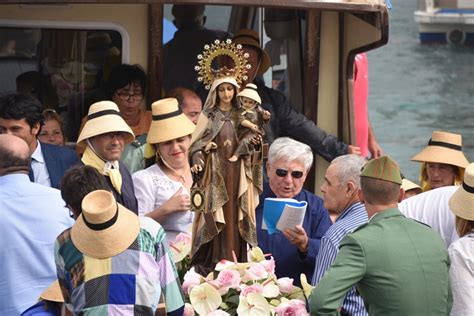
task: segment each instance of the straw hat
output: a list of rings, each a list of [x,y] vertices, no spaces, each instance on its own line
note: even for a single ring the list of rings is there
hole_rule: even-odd
[[[77,145],[84,148],[86,144],[86,139],[99,135],[111,132],[126,132],[125,143],[128,144],[134,141],[135,135],[131,129],[121,116],[117,105],[111,101],[101,101],[91,105],[88,113],[87,120],[77,140]]]
[[[234,43],[243,45],[244,46],[250,46],[256,49],[260,52],[261,58],[259,67],[256,75],[261,75],[266,72],[271,65],[271,61],[269,56],[267,52],[261,48],[260,43],[259,35],[256,31],[248,29],[241,29],[234,35],[233,40]]]
[[[402,181],[401,188],[406,192],[410,190],[417,189],[421,192],[422,190],[421,186],[405,178],[403,178]]]
[[[416,155],[411,159],[412,161],[440,163],[449,164],[463,168],[467,167],[469,163],[462,151],[462,136],[459,134],[450,133],[441,131],[434,131],[431,138],[428,143],[428,146],[424,148],[421,152]]]
[[[71,229],[71,238],[75,247],[84,254],[91,257],[100,259],[109,258],[121,253],[125,250],[134,242],[138,235],[140,230],[140,226],[138,216],[121,205],[117,203],[112,193],[105,190],[97,190],[91,192],[85,196],[82,202],[82,212]]]
[[[239,97],[246,97],[253,100],[259,104],[260,106],[261,102],[261,99],[257,91],[257,86],[254,84],[250,83],[246,85],[246,87],[241,92],[236,95]]]
[[[41,299],[46,301],[57,302],[61,303],[64,302],[64,298],[61,291],[59,283],[60,282],[56,279],[53,283],[49,285],[49,286],[46,290],[41,293],[40,298]]]
[[[153,119],[147,137],[147,143],[154,144],[163,142],[192,134],[195,128],[194,123],[184,114],[178,106],[178,101],[174,98],[167,98],[154,102],[152,105],[152,109]]]
[[[459,187],[451,197],[449,201],[449,206],[453,213],[459,217],[468,220],[474,221],[474,163],[470,163],[467,167],[465,171],[463,184]]]

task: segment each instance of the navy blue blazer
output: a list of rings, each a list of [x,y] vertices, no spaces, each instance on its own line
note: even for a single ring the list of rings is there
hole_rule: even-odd
[[[65,172],[71,167],[79,163],[78,157],[74,151],[66,147],[59,146],[45,143],[41,142],[41,148],[42,152],[49,175],[52,187],[59,188],[60,182]]]

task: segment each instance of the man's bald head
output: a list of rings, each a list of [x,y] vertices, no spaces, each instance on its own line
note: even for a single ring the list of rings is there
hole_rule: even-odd
[[[24,173],[28,173],[30,166],[30,153],[29,148],[26,142],[22,139],[16,136],[7,134],[0,134],[0,176],[6,174],[20,172]]]

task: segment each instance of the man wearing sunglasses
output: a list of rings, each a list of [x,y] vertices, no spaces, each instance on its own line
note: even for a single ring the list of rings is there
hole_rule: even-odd
[[[271,253],[275,260],[276,266],[275,272],[278,278],[285,277],[293,278],[295,284],[300,285],[300,273],[305,273],[308,280],[312,278],[315,260],[320,246],[320,241],[330,226],[331,222],[328,212],[324,207],[322,199],[303,189],[303,185],[313,161],[313,154],[309,146],[287,137],[282,137],[276,139],[271,145],[269,150],[267,166],[268,183],[264,184],[263,192],[260,196],[260,203],[256,210],[256,218],[258,245],[265,253]],[[306,201],[308,204],[302,225],[269,235],[267,230],[262,230],[263,205],[265,198],[276,198],[292,198],[299,201]]]

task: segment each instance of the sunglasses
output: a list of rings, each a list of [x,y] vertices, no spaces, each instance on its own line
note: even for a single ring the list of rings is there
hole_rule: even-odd
[[[302,178],[304,174],[302,171],[293,171],[289,174],[291,174],[292,178],[297,179]],[[288,174],[288,170],[282,169],[276,169],[276,175],[280,177],[284,177]]]

